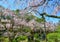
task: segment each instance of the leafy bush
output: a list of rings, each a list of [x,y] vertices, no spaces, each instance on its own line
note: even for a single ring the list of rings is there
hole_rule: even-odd
[[[2,40],[2,42],[9,42],[9,38],[5,37],[0,37],[0,40]]]
[[[28,37],[25,36],[22,36],[22,35],[18,37],[18,40],[24,40]]]
[[[33,36],[36,38],[40,37],[39,36],[37,33]]]
[[[60,33],[60,25],[58,25],[56,31],[54,32]]]
[[[22,41],[27,39],[27,36],[19,35],[21,36],[19,36],[13,40],[13,42],[17,42]]]
[[[9,38],[4,38],[4,42],[9,42]]]
[[[47,35],[47,38],[49,42],[58,42],[60,39],[60,33],[51,33]]]

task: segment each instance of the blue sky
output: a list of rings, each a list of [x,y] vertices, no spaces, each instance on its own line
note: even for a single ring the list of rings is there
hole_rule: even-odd
[[[26,1],[28,0],[22,0],[19,4],[17,8],[17,5],[13,3],[15,1],[13,0],[9,0],[6,2],[0,1],[0,5],[6,8],[8,8],[12,10],[19,9],[20,9],[20,10],[25,8],[27,4]],[[47,7],[46,6],[45,11],[47,14],[51,14],[54,10],[54,8],[55,6],[56,8],[56,4],[54,7],[52,6],[50,5],[53,4],[53,1],[56,1],[54,0],[52,1],[50,1],[48,5],[51,7]],[[60,19],[52,18],[48,17],[50,18],[46,17],[46,21],[53,21],[54,23],[58,22],[59,19],[60,21]],[[43,11],[43,7],[41,6],[37,9],[41,14]],[[60,16],[60,12],[58,12],[57,15]],[[40,16],[38,15],[37,15],[38,17]],[[18,3],[18,2],[17,1],[17,3]],[[54,4],[55,4],[55,3],[54,3]]]

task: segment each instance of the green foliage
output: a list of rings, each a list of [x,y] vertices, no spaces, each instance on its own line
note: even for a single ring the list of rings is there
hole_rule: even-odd
[[[47,36],[48,41],[52,42],[59,41],[60,39],[60,33],[49,33]]]
[[[30,32],[32,30],[28,28],[24,28],[23,31],[26,32]]]
[[[22,40],[26,40],[27,38],[27,36],[19,35],[21,36],[19,36],[12,41],[17,42]]]
[[[60,33],[60,22],[59,20],[58,25],[56,28],[57,28],[55,32]]]
[[[14,13],[18,14],[20,10],[18,9],[14,11],[16,12]]]
[[[12,19],[12,16],[8,15],[5,17],[8,19]]]
[[[43,22],[45,20],[42,18],[37,18],[36,21],[39,22]]]
[[[40,42],[40,40],[38,39],[36,39],[35,42]]]
[[[31,15],[27,15],[26,13],[25,18],[27,21],[28,22],[33,19],[34,19],[35,16]]]
[[[27,21],[28,22],[33,19],[34,19],[38,22],[43,22],[45,20],[43,18],[39,18],[29,14],[25,14],[25,18]]]
[[[33,36],[36,38],[39,38],[38,34],[37,33]]]
[[[9,42],[9,38],[4,38],[4,42]]]
[[[57,28],[55,32],[53,33],[49,33],[47,36],[48,41],[51,42],[60,42],[60,24],[57,24],[59,25],[55,28]]]
[[[28,26],[22,26],[21,28],[16,30],[17,32],[17,30],[21,32],[22,30],[22,32],[26,32],[26,33],[31,31],[31,28]]]
[[[5,19],[5,17],[2,13],[1,18],[1,19]]]
[[[18,40],[24,40],[28,37],[25,36],[22,36],[22,35],[18,37]]]
[[[9,38],[5,37],[0,37],[0,40],[2,40],[2,42],[9,42]]]
[[[60,33],[60,28],[57,28],[55,32]],[[60,27],[60,26],[59,25],[59,27]]]

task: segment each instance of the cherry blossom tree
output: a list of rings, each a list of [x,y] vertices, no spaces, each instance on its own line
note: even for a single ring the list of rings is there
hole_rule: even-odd
[[[8,4],[8,8],[11,8],[11,6],[15,6],[17,10],[18,8],[19,10],[19,6],[22,5],[21,8],[24,8],[21,10],[21,14],[22,13],[26,13],[27,9],[29,12],[30,8],[32,11],[32,9],[36,10],[40,7],[42,6],[43,10],[44,13],[46,11],[46,7],[51,8],[52,6],[54,10],[53,11],[51,14],[57,14],[57,13],[60,9],[60,1],[58,0],[11,0],[13,1],[13,5],[9,4],[8,0],[1,0],[0,1],[3,1],[4,4]],[[23,6],[26,4],[26,7]],[[24,11],[25,12],[23,12],[23,11]]]

